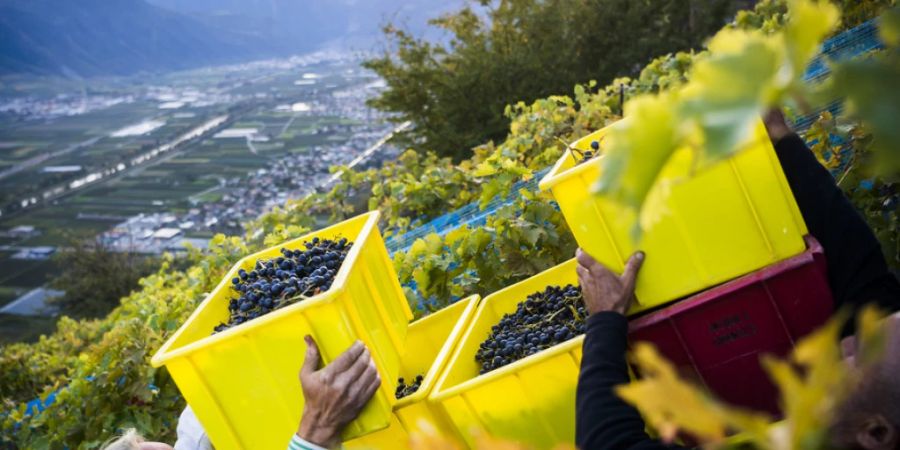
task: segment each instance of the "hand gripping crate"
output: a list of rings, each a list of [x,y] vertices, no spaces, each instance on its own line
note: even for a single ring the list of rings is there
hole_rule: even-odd
[[[306,348],[303,337],[309,333],[318,344],[324,363],[328,363],[358,340],[362,340],[370,350],[382,381],[382,386],[357,419],[348,426],[343,436],[347,439],[387,427],[391,419],[395,385],[400,369],[400,361],[409,321],[412,315],[377,227],[379,213],[371,212],[243,258],[235,265],[175,334],[161,347],[152,359],[153,367],[165,365],[217,449],[284,449],[298,425],[303,405],[303,398],[298,376]],[[328,291],[214,335],[213,327],[228,319],[228,301],[234,295],[230,281],[240,269],[251,270],[257,259],[280,256],[279,248],[298,248],[312,238],[345,238],[354,243]]]
[[[539,184],[541,190],[551,192],[581,248],[614,271],[621,273],[625,262],[634,251],[643,250],[647,254],[636,289],[636,302],[631,313],[658,306],[748,273],[803,252],[805,225],[764,127],[760,121],[748,143],[733,156],[672,185],[666,206],[668,210],[648,229],[644,229],[640,242],[635,243],[631,233],[637,225],[636,215],[609,199],[591,192],[594,185],[602,176],[602,156],[578,165],[572,152],[566,152]],[[573,148],[588,150],[592,141],[601,141],[614,124],[574,142]],[[632,163],[641,163],[638,155]]]
[[[429,432],[435,432],[449,438],[457,438],[455,429],[439,405],[432,402],[427,398],[433,389],[472,320],[480,300],[480,296],[474,295],[453,304],[424,318],[410,324],[404,352],[401,361],[400,375],[407,381],[414,379],[416,375],[424,375],[423,381],[416,392],[397,401],[393,409],[390,427],[343,443],[345,449],[397,449],[410,448],[410,436],[415,433],[425,431],[422,427],[427,427]]]

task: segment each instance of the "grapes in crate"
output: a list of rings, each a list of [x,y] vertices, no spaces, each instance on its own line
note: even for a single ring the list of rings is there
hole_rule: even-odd
[[[352,245],[345,237],[334,240],[314,238],[304,243],[304,248],[291,249],[281,248],[281,257],[257,260],[253,269],[249,271],[241,269],[231,281],[234,295],[229,301],[228,308],[230,317],[227,323],[221,323],[214,328],[214,334],[328,290],[333,282],[334,278]]]
[[[476,361],[481,367],[480,374],[494,370],[573,338],[584,333],[587,314],[584,304],[580,287],[569,284],[564,287],[556,286],[549,286],[543,291],[534,293],[518,304],[515,312],[506,314],[492,329],[487,339],[481,343],[475,357]]]
[[[400,377],[398,380],[398,384],[396,389],[395,394],[396,399],[400,399],[413,394],[420,388],[423,379],[423,375],[418,375],[414,378],[413,382],[407,385],[404,378]]]

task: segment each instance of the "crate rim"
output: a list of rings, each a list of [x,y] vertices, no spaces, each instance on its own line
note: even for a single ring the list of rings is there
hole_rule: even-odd
[[[443,376],[429,399],[434,402],[446,400],[451,397],[459,395],[471,388],[484,384],[517,372],[522,369],[530,367],[542,361],[547,357],[552,357],[569,352],[575,348],[582,345],[585,335],[581,334],[567,341],[561,343],[537,353],[528,356],[508,365],[484,374],[482,374],[446,389],[442,389]]]
[[[539,190],[543,192],[548,191],[561,182],[594,168],[602,170],[602,162],[606,154],[602,154],[582,164],[577,164],[569,169],[563,170],[562,167],[568,157],[574,157],[568,147],[562,155],[554,164],[551,169],[538,183]],[[609,128],[625,119],[621,120],[580,138],[567,146],[572,147],[582,140],[599,131],[607,131]]]
[[[459,303],[470,302],[463,309],[460,319],[468,318],[465,324],[457,322],[441,349],[436,356],[432,365],[424,377],[422,386],[413,394],[398,400],[393,408],[395,411],[404,407],[427,399],[434,390],[437,384],[450,360],[451,353],[455,351],[460,342],[459,336],[467,331],[483,299],[479,294],[473,294],[447,307],[452,307]],[[435,317],[435,313],[410,323],[410,327],[416,323],[427,323],[428,319]],[[438,366],[435,362],[441,362]]]
[[[258,258],[263,254],[275,248],[289,245],[296,242],[302,242],[327,232],[349,221],[366,219],[357,237],[368,237],[377,226],[380,211],[370,211],[337,223],[330,226],[264,249],[241,258],[232,266],[216,287],[211,290],[191,314],[158,350],[151,359],[151,366],[158,368],[177,358],[189,355],[199,350],[212,347],[224,340],[254,331],[270,322],[276,321],[302,310],[330,302],[339,297],[344,290],[343,285],[349,275],[350,265],[342,265],[333,282],[334,287],[302,301],[216,334],[212,334],[175,349],[169,350],[176,340],[185,332],[187,324],[191,323],[213,300],[214,295],[227,286],[244,263]],[[353,245],[345,260],[350,259],[355,260],[361,250],[361,246]]]
[[[577,145],[582,141],[595,134],[602,138],[608,134],[614,127],[626,125],[630,121],[630,117],[623,117],[603,127],[578,138],[567,146],[568,148],[563,154],[554,164],[551,169],[540,181],[538,186],[541,191],[549,191],[556,185],[574,176],[579,175],[595,166],[601,171],[600,176],[603,176],[602,169],[602,162],[605,154],[601,154],[587,162],[562,170],[562,166],[568,156],[574,157],[568,149]],[[718,161],[719,162],[730,160],[750,146],[754,142],[754,138],[751,137],[746,140],[737,144],[737,150],[729,156]],[[695,169],[695,174],[710,167]],[[761,122],[763,118],[759,117],[757,121]]]
[[[474,377],[452,386],[445,387],[446,379],[449,374],[449,370],[444,370],[429,399],[435,402],[444,400],[457,395],[472,388],[506,376],[510,374],[539,363],[546,358],[569,352],[583,343],[585,334],[581,334],[566,341],[516,361],[501,368]],[[464,335],[459,344],[465,339],[476,322],[493,298],[501,296],[520,284],[530,282],[543,276],[548,272],[555,269],[560,270],[566,266],[573,266],[577,264],[575,257],[546,269],[530,277],[515,283],[486,296],[482,299]],[[458,345],[453,354],[447,362],[448,368],[451,361],[456,361],[461,356],[463,345]],[[566,286],[558,283],[546,285]]]

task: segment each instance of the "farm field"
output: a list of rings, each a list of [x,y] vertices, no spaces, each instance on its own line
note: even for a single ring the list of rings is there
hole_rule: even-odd
[[[203,69],[143,79],[112,80],[107,84],[95,84],[88,91],[114,103],[82,114],[26,120],[0,115],[0,231],[19,226],[35,227],[35,234],[22,238],[4,238],[0,244],[24,247],[67,245],[73,238],[98,236],[127,219],[142,214],[183,214],[232,195],[244,179],[292,155],[309,155],[323,147],[340,145],[371,122],[363,104],[365,97],[353,92],[373,78],[350,63],[323,63],[299,67],[257,67],[244,70]],[[45,282],[53,264],[48,261],[23,264],[9,258],[12,253],[0,253],[0,265],[18,269],[5,272],[8,276],[0,281],[0,305]],[[203,136],[135,167],[128,166],[136,157],[175,139],[216,117],[227,117],[227,121]],[[47,191],[70,186],[90,173],[109,171],[103,180],[45,200]],[[214,233],[201,229],[185,229],[183,237],[207,239]],[[25,92],[42,93],[46,88],[38,83],[30,83]],[[34,200],[39,202],[22,210],[21,204]],[[252,138],[244,133],[240,130],[252,130]]]

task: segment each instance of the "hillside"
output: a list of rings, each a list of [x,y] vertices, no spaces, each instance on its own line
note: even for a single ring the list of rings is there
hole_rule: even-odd
[[[300,1],[276,0],[177,1],[173,0],[86,0],[75,2],[63,0],[0,0],[0,75],[21,74],[62,75],[72,77],[127,75],[143,72],[161,72],[310,52],[325,47],[347,50],[364,50],[372,48],[380,35],[380,25],[393,20],[410,25],[413,30],[424,30],[425,19],[457,6],[461,2],[440,2],[435,0],[362,2],[314,0]]]
[[[162,72],[219,63],[233,62],[270,54],[261,40],[216,28],[188,16],[149,4],[142,0],[83,0],[76,2],[64,0],[2,0],[0,4],[0,74],[21,73],[50,74],[72,76],[124,75],[142,72]]]
[[[460,0],[445,1],[433,0],[389,0],[367,1],[343,0],[147,0],[152,4],[185,14],[212,26],[230,30],[262,39],[284,51],[307,51],[325,46],[345,49],[362,50],[370,49],[380,35],[380,27],[389,21],[395,21],[403,24],[417,33],[424,32],[427,19],[458,8],[465,3]]]

